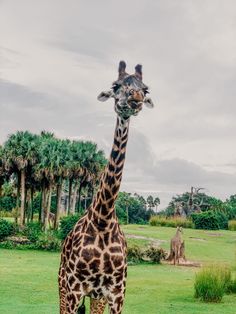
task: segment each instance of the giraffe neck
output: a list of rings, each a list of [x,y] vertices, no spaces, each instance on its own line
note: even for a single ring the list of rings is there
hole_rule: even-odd
[[[97,193],[93,201],[89,214],[94,222],[100,229],[104,229],[108,227],[112,221],[116,219],[114,208],[115,201],[118,195],[120,187],[125,159],[126,149],[128,139],[129,121],[123,119],[118,116],[115,131],[113,144],[112,149],[108,163],[101,178],[99,188]]]

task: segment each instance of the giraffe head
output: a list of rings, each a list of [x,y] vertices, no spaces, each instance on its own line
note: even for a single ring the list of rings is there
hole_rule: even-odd
[[[126,63],[124,61],[120,61],[118,71],[118,78],[113,84],[110,90],[99,93],[98,100],[103,102],[111,98],[115,98],[115,110],[117,114],[121,117],[125,119],[129,119],[133,115],[137,115],[141,111],[144,103],[148,108],[153,108],[153,103],[151,98],[147,97],[148,92],[149,94],[148,88],[142,81],[142,67],[140,64],[136,65],[134,74],[130,75],[125,71],[126,67]]]

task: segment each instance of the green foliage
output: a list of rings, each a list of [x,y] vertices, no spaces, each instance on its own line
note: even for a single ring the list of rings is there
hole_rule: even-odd
[[[146,207],[146,203],[145,199],[141,196],[137,194],[133,195],[131,193],[121,192],[120,192],[117,199],[115,204],[116,212],[118,218],[120,223],[124,223],[141,224],[146,224],[154,213],[155,212],[151,209],[147,209]]]
[[[0,197],[0,210],[4,211],[9,212],[16,206],[16,197],[12,196],[2,196],[4,197]]]
[[[14,217],[12,212],[4,211],[5,210],[0,210],[0,216],[1,218],[8,217],[9,218],[10,217]]]
[[[208,302],[220,302],[224,294],[227,290],[230,282],[231,282],[231,272],[227,267],[218,265],[205,266],[198,274],[197,272],[194,285],[195,293],[195,297],[203,301]]]
[[[40,223],[36,222],[31,222],[27,224],[24,229],[23,234],[28,238],[30,242],[35,243],[39,238],[42,233],[42,228]]]
[[[166,258],[167,253],[161,248],[159,248],[151,246],[152,247],[149,247],[146,251],[145,249],[145,254],[151,261],[155,263],[160,264],[160,262],[161,260]]]
[[[227,287],[227,291],[225,292],[229,293],[233,293],[236,294],[236,279],[233,280],[232,280],[228,283]]]
[[[73,228],[77,222],[81,217],[81,215],[71,215],[64,217],[60,219],[60,229],[59,234],[60,232],[60,237],[63,241],[65,239],[68,234]]]
[[[46,233],[42,233],[39,237],[35,244],[32,248],[41,250],[50,251],[60,251],[61,249],[61,240],[59,239],[58,238],[53,231],[49,231]]]
[[[151,226],[161,226],[172,227],[177,228],[175,227],[180,226],[186,228],[194,228],[194,226],[193,222],[189,219],[178,217],[168,218],[161,216],[155,215],[150,218],[149,222]]]
[[[139,263],[143,261],[144,259],[144,253],[142,249],[138,246],[136,245],[135,245],[128,247],[127,254],[127,256],[128,262],[135,263]]]
[[[149,260],[154,263],[160,264],[161,259],[164,259],[166,256],[166,252],[161,248],[154,247],[152,246],[146,249],[146,250],[141,247],[137,245],[132,245],[128,246],[127,256],[129,264],[130,263],[139,263]]]
[[[223,229],[227,229],[228,225],[228,219],[225,213],[220,211],[214,211],[210,210],[205,212],[200,213],[196,213],[192,214],[192,219],[196,229],[214,230]]]
[[[236,220],[232,220],[228,222],[228,229],[232,231],[236,231]]]
[[[1,219],[0,217],[0,241],[9,236],[13,234],[14,232],[14,224],[4,219]]]

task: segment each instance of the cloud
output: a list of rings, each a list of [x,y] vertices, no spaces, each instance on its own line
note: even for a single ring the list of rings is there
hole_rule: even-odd
[[[138,62],[143,63],[144,81],[150,88],[150,94],[156,106],[152,111],[144,109],[137,118],[131,120],[127,159],[123,181],[124,188],[141,191],[159,191],[165,200],[172,195],[188,189],[191,184],[204,185],[209,188],[210,192],[221,197],[232,192],[235,181],[236,146],[234,145],[236,130],[235,120],[236,110],[235,102],[236,94],[236,41],[235,14],[236,4],[234,0],[228,0],[226,5],[220,0],[185,0],[181,1],[163,0],[148,0],[144,3],[120,0],[118,7],[115,1],[84,2],[73,0],[69,4],[65,1],[47,1],[33,2],[29,0],[15,1],[0,1],[0,34],[1,38],[0,57],[0,141],[5,141],[7,134],[19,129],[28,129],[34,132],[44,129],[55,132],[60,137],[93,139],[109,154],[113,136],[115,121],[112,100],[102,105],[96,101],[97,94],[102,90],[108,89],[117,76],[117,64],[121,58],[127,61],[127,70],[131,73]]]

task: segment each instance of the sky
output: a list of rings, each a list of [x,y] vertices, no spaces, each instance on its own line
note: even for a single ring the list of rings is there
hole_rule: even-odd
[[[117,71],[119,60],[126,60],[128,73],[133,73],[135,65],[140,62],[143,66],[143,82],[150,87],[150,94],[155,106],[152,110],[144,108],[137,117],[131,117],[129,139],[126,161],[121,189],[131,193],[136,192],[145,196],[149,194],[160,197],[161,203],[160,208],[165,208],[172,196],[190,190],[191,186],[204,187],[206,193],[224,199],[236,193],[236,147],[235,143],[236,127],[235,119],[236,115],[236,4],[235,0],[163,0],[127,1],[102,0],[98,1],[62,0],[43,0],[39,1],[25,0],[0,0],[0,143],[4,143],[8,135],[18,130],[29,130],[38,134],[41,130],[47,130],[62,138],[94,140],[108,157],[112,144],[116,118],[112,99],[104,103],[97,102],[97,96],[101,91],[109,89],[113,81],[117,79]]]

